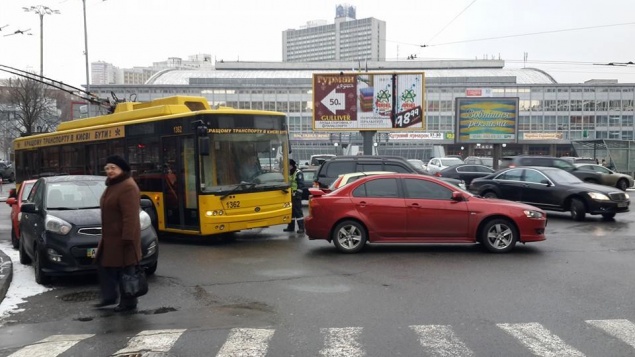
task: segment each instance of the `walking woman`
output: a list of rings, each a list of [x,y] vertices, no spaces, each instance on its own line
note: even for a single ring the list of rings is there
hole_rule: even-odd
[[[140,222],[139,218],[140,206],[140,192],[138,186],[130,176],[130,166],[122,157],[115,155],[107,158],[104,169],[107,176],[106,183],[107,187],[100,200],[102,227],[102,237],[98,246],[96,259],[99,271],[101,292],[101,300],[95,307],[102,307],[115,304],[119,299],[119,304],[114,308],[114,312],[123,312],[136,310],[137,304],[137,298],[120,298],[119,283],[123,272],[127,269],[134,269],[141,257]]]

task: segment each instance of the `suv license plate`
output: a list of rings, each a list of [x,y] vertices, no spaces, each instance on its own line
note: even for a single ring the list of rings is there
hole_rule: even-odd
[[[87,250],[87,257],[91,258],[95,258],[97,252],[97,248],[90,248],[88,249]]]

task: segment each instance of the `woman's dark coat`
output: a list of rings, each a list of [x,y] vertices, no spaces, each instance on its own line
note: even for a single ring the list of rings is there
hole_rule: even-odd
[[[123,267],[137,264],[141,257],[140,220],[139,216],[140,208],[140,191],[134,180],[128,174],[124,173],[114,178],[106,180],[107,187],[100,200],[102,225],[102,237],[99,243],[96,259],[102,267]]]

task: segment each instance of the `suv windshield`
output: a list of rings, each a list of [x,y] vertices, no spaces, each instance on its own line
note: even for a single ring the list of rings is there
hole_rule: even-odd
[[[61,208],[68,209],[76,209],[99,208],[100,204],[100,199],[106,187],[105,181],[98,181],[56,182],[47,185],[46,198],[46,207],[49,209],[57,209]]]

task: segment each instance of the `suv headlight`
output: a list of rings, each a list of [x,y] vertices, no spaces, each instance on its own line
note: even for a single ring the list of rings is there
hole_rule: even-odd
[[[145,211],[141,210],[139,214],[140,222],[140,226],[141,230],[144,230],[150,227],[152,223],[150,217]]]
[[[592,199],[602,201],[606,201],[611,199],[606,195],[598,192],[597,192],[588,192],[588,194]]]
[[[72,228],[71,224],[55,216],[47,215],[45,219],[45,229],[53,233],[64,235],[68,234]]]

